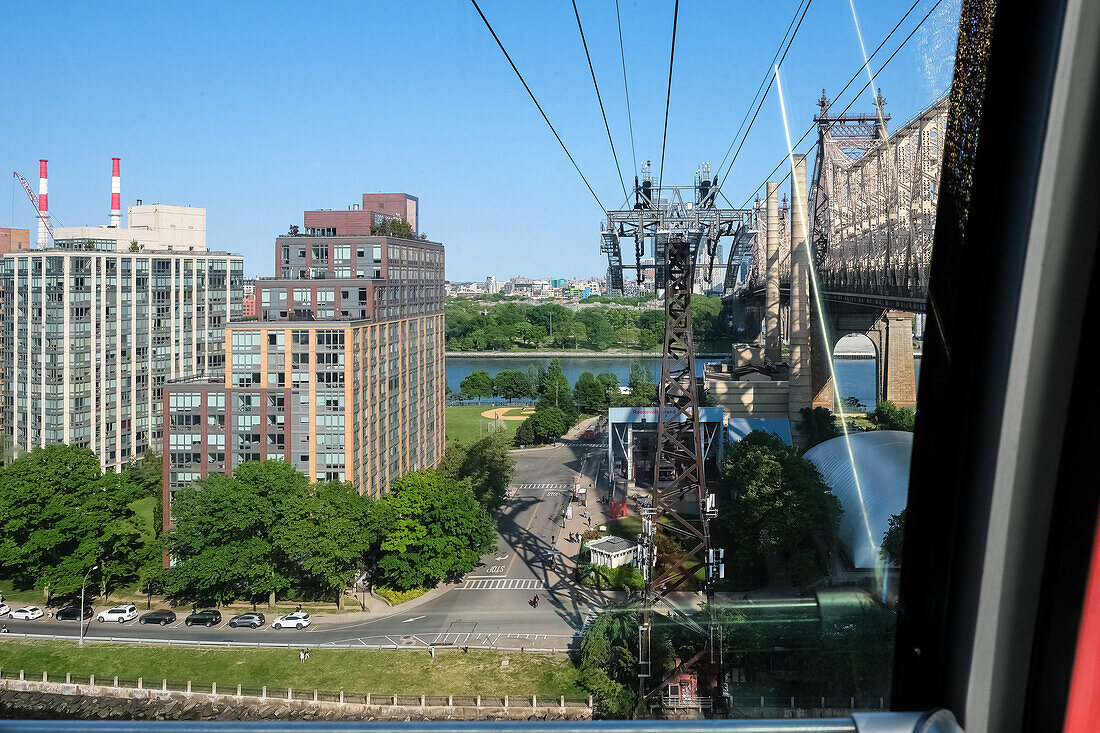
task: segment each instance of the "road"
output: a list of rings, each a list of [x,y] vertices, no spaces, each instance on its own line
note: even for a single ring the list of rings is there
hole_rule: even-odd
[[[412,608],[379,618],[342,621],[340,616],[318,617],[314,625],[304,630],[229,629],[227,614],[217,627],[184,627],[185,612],[178,613],[178,621],[166,627],[141,625],[135,620],[124,624],[88,622],[84,638],[105,639],[306,646],[452,646],[567,649],[587,617],[606,605],[610,597],[573,584],[566,559],[552,552],[574,554],[576,546],[565,541],[562,518],[577,474],[582,473],[585,486],[601,472],[602,453],[598,447],[571,442],[564,445],[517,451],[517,474],[499,518],[497,550],[482,558],[482,564],[443,594]],[[75,637],[79,631],[76,622],[50,620],[18,621],[3,619],[12,635]],[[568,529],[579,532],[584,523],[577,517]],[[530,602],[536,593],[541,599],[537,609]]]

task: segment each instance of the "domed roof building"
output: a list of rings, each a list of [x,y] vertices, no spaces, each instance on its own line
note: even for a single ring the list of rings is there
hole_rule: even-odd
[[[818,444],[805,453],[805,458],[812,462],[840,501],[844,510],[839,529],[839,538],[846,548],[856,569],[871,569],[880,564],[879,550],[891,516],[902,511],[906,507],[913,433],[897,431],[874,431],[850,434],[851,458],[844,436]]]

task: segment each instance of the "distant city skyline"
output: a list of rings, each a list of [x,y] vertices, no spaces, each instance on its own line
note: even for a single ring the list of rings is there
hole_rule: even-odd
[[[50,159],[50,208],[58,227],[107,224],[112,156],[122,157],[122,208],[137,200],[207,208],[209,248],[244,254],[247,276],[273,276],[269,251],[275,237],[301,222],[302,209],[351,205],[365,192],[404,191],[421,200],[421,232],[447,246],[447,277],[459,281],[483,280],[488,273],[545,272],[552,260],[567,278],[603,272],[597,230],[604,215],[580,180],[472,8],[467,3],[405,3],[370,7],[340,2],[315,9],[274,2],[261,12],[201,1],[181,11],[125,2],[109,6],[16,6],[9,9],[6,100],[12,112],[0,124],[0,166],[24,174],[35,188],[38,158]],[[797,4],[796,2],[681,7],[665,167],[665,183],[689,183],[700,160],[718,166]],[[622,195],[572,13],[565,7],[538,7],[486,0],[483,10],[606,207],[619,207]],[[581,13],[626,184],[632,183],[632,162],[660,159],[672,4],[621,5],[635,144],[633,156],[625,108],[614,5],[581,3]],[[863,64],[852,20],[845,8],[814,4],[782,68],[793,132],[808,127],[822,89],[833,95]],[[946,85],[955,31],[946,4],[874,81],[885,93],[894,125],[926,106]],[[772,88],[723,192],[738,206],[786,154],[777,99]],[[869,53],[906,11],[901,4],[856,2]],[[0,215],[0,225],[36,230],[33,211],[13,179],[9,210]],[[935,3],[923,0],[874,63],[875,69]],[[738,43],[720,42],[713,32],[737,28]],[[870,111],[870,96],[864,93],[852,109]],[[845,105],[866,80],[862,76],[840,101]]]

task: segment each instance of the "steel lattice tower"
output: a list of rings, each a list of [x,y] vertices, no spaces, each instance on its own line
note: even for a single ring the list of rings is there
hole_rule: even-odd
[[[645,704],[665,683],[653,674],[650,644],[653,625],[658,616],[683,625],[703,636],[702,649],[681,663],[673,673],[690,668],[700,677],[700,686],[716,704],[721,704],[722,672],[720,631],[714,617],[713,590],[720,571],[722,551],[710,547],[709,521],[716,516],[715,500],[706,483],[699,416],[699,402],[691,318],[691,297],[701,244],[712,261],[720,238],[751,228],[752,210],[716,209],[717,184],[703,165],[692,187],[669,186],[657,188],[648,179],[635,186],[634,209],[608,212],[607,226],[601,234],[601,250],[608,254],[610,266],[622,268],[620,238],[633,237],[638,255],[651,243],[655,257],[656,289],[664,289],[665,331],[661,375],[658,386],[659,410],[651,505],[642,509],[643,529],[641,534],[644,614],[639,631],[639,690]],[[687,584],[692,588],[701,569],[710,617],[705,627],[673,608],[666,596]],[[659,529],[684,539],[685,552],[669,564],[658,566],[656,538]],[[612,282],[622,283],[621,268]]]

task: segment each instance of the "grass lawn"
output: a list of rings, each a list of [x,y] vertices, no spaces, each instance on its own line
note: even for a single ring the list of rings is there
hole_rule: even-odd
[[[426,651],[313,649],[308,663],[299,663],[298,649],[163,647],[149,647],[126,644],[86,643],[82,649],[75,642],[4,639],[0,641],[0,666],[6,676],[25,669],[29,678],[40,678],[43,671],[62,678],[68,672],[80,676],[95,675],[97,679],[144,680],[146,685],[159,685],[164,678],[177,685],[191,680],[199,690],[216,682],[220,691],[234,689],[238,683],[247,688],[296,688],[371,694],[524,696],[588,698],[578,684],[579,672],[565,654],[482,651],[444,651],[431,658]],[[500,665],[504,658],[510,660],[507,668]]]
[[[445,408],[445,430],[446,440],[448,444],[460,443],[469,444],[488,434],[488,427],[491,420],[482,416],[483,412],[493,409],[494,405],[487,403],[481,406],[471,405],[450,406]],[[504,420],[505,433],[511,441],[517,428],[523,422],[518,420]],[[506,414],[510,415],[521,415],[521,407],[516,407]]]
[[[132,511],[137,515],[137,526],[141,533],[142,542],[147,543],[151,542],[154,538],[154,519],[153,514],[156,509],[156,498],[151,496],[147,496],[132,502],[129,506]]]

